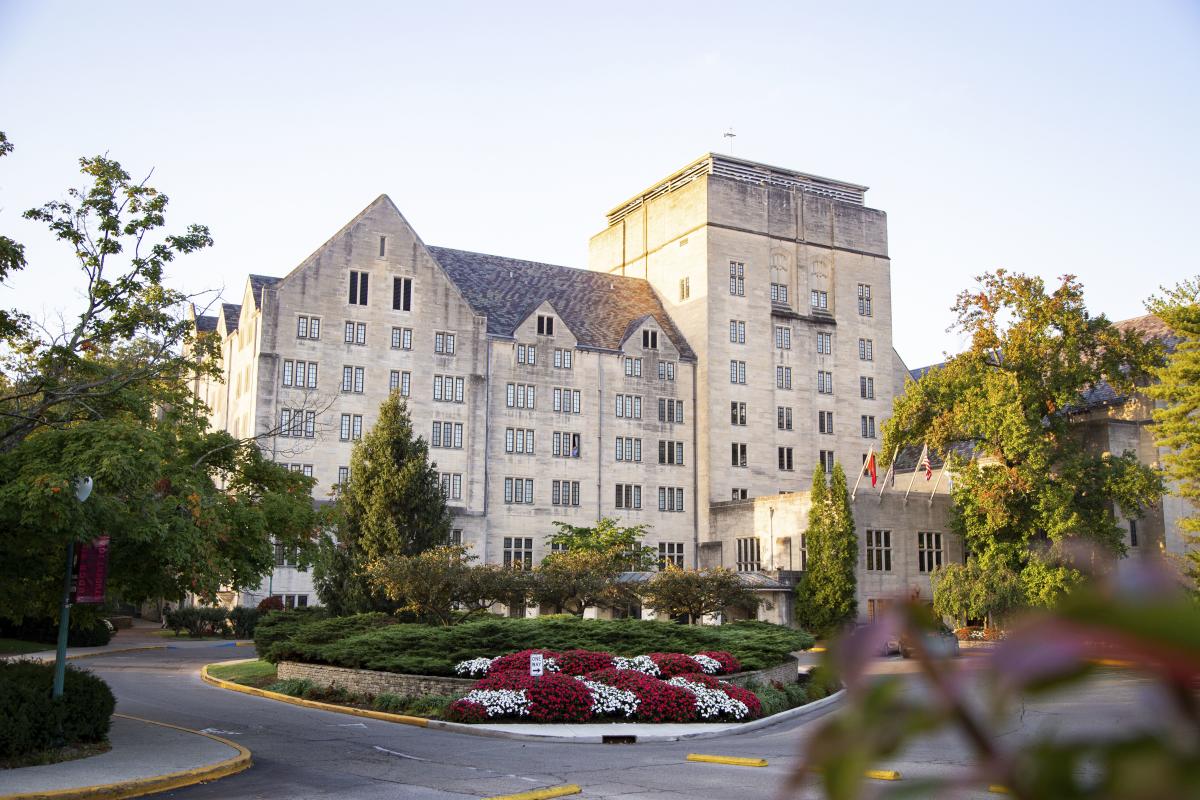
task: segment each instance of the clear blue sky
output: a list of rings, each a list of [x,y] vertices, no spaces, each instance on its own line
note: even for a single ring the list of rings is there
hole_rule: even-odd
[[[70,304],[71,265],[62,248],[18,215],[78,184],[77,157],[106,151],[137,174],[155,168],[153,183],[171,196],[170,222],[210,224],[216,248],[178,262],[171,279],[190,290],[220,286],[236,302],[247,272],[283,275],[381,192],[390,194],[427,243],[586,267],[588,237],[602,227],[607,209],[707,150],[724,150],[723,130],[735,127],[737,155],[871,186],[867,204],[889,212],[897,350],[912,367],[937,360],[962,344],[947,332],[954,295],[983,270],[1001,267],[1053,277],[1068,271],[1082,276],[1092,310],[1117,318],[1138,315],[1155,287],[1200,273],[1196,252],[1200,216],[1200,8],[1196,2],[812,3],[607,2],[590,11],[575,3],[65,3],[0,1],[0,124],[18,149],[0,164],[0,230],[26,243],[32,267],[0,291],[0,304],[49,314]]]

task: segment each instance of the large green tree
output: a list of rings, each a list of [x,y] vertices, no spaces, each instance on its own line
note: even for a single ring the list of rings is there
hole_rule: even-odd
[[[820,633],[829,633],[856,618],[856,570],[858,555],[858,544],[845,473],[840,464],[835,463],[831,481],[827,486],[824,470],[819,467],[814,470],[808,526],[805,533],[805,544],[807,559],[805,572],[797,587],[797,621],[803,626]]]
[[[963,535],[968,551],[988,565],[1022,572],[1036,550],[1039,564],[1023,583],[1036,596],[1045,594],[1033,579],[1046,581],[1050,588],[1069,585],[1073,575],[1064,561],[1073,549],[1116,556],[1125,551],[1114,509],[1135,518],[1161,495],[1162,483],[1152,468],[1139,462],[1134,453],[1110,453],[1092,445],[1076,412],[1088,408],[1087,392],[1105,383],[1120,395],[1143,385],[1161,358],[1161,347],[1086,311],[1081,283],[1069,275],[1050,291],[1040,278],[999,271],[980,276],[978,287],[961,293],[953,310],[957,316],[956,330],[970,337],[970,347],[910,385],[895,402],[892,416],[884,426],[884,458],[901,446],[928,444],[933,451],[947,454],[954,443],[971,442],[978,456],[966,463],[950,458],[953,474],[952,528]]]
[[[1181,283],[1150,300],[1147,307],[1168,325],[1172,333],[1174,346],[1165,364],[1154,372],[1158,382],[1148,388],[1147,393],[1162,404],[1154,413],[1156,438],[1159,445],[1170,450],[1163,460],[1163,466],[1175,492],[1192,503],[1194,507],[1200,506],[1200,277]],[[1200,515],[1182,519],[1181,525],[1191,546],[1186,556],[1186,569],[1196,592],[1200,596]]]
[[[672,565],[654,575],[641,590],[642,599],[661,616],[686,618],[690,624],[700,624],[704,615],[720,613],[732,607],[753,613],[763,602],[762,598],[744,584],[737,573],[726,568],[712,568],[696,570],[681,569]]]

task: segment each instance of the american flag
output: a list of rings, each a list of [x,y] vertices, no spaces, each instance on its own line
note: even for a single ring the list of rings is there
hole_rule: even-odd
[[[925,471],[925,475],[927,482],[932,478],[933,471],[927,450],[920,463],[920,467]]]

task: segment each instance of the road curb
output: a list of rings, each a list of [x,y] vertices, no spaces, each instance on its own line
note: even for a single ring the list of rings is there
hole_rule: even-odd
[[[100,800],[122,800],[185,787],[222,778],[248,769],[252,764],[252,754],[248,749],[239,744],[219,736],[162,722],[121,714],[114,714],[115,717],[182,731],[215,740],[236,750],[238,755],[210,765],[160,775],[108,784],[87,786],[44,792],[21,793],[0,796],[0,800]]]
[[[68,654],[66,660],[76,660],[122,653],[152,650],[167,649],[167,645],[140,645],[95,652]],[[41,663],[49,663],[55,660],[55,656],[45,656],[34,658],[32,653],[26,654],[16,654],[0,656],[0,661],[11,661],[26,660],[37,661]]]
[[[304,707],[426,728],[487,738],[554,743],[605,744],[606,735],[574,735],[523,733],[485,729],[472,725],[362,709],[314,701],[234,683],[212,676],[208,672],[209,666],[228,665],[253,661],[258,659],[239,659],[203,665],[199,674],[204,682],[219,688]],[[654,743],[698,740],[738,735],[811,715],[838,704],[845,698],[845,688],[827,697],[762,719],[740,724],[735,728],[673,735],[637,735],[633,743]]]

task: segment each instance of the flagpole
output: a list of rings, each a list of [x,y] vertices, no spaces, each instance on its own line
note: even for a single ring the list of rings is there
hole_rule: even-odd
[[[867,460],[863,462],[863,464],[859,471],[857,480],[851,493],[851,501],[854,502],[856,498],[856,493],[862,479],[863,474],[866,469],[873,451],[873,445],[871,445],[868,453]]]
[[[904,497],[906,503],[916,478],[917,473],[920,469],[928,450],[928,445],[925,443],[919,457],[918,456],[917,464],[911,477],[910,482]]]
[[[947,453],[943,463],[943,467],[939,470],[937,479],[935,482],[928,502],[930,506],[932,505],[934,496],[941,481],[943,475],[949,462],[949,453]]]
[[[882,499],[882,495],[886,488],[887,482],[894,473],[896,459],[900,448],[897,444],[891,461],[889,465],[889,468],[880,487],[878,501],[881,505]]]

